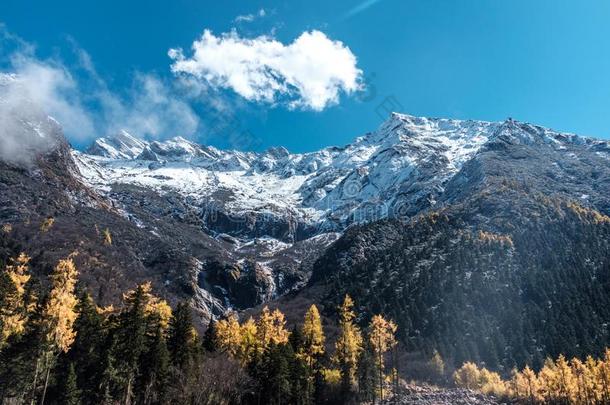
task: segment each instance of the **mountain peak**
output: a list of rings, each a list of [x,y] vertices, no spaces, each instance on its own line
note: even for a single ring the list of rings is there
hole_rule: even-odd
[[[90,147],[85,152],[89,154],[114,159],[133,159],[141,153],[148,144],[147,142],[139,139],[123,129],[121,129],[115,134],[96,139]]]

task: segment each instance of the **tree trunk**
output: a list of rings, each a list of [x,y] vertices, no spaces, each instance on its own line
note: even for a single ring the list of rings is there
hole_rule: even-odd
[[[40,360],[39,357],[36,361],[36,366],[33,384],[31,396],[31,405],[35,405],[36,393],[36,389],[40,364]]]
[[[44,403],[46,395],[46,391],[48,386],[48,382],[51,368],[51,366],[49,363],[49,354],[47,353],[45,361],[46,373],[45,380],[42,397],[41,401],[41,405],[44,405]]]
[[[378,365],[379,373],[380,393],[380,399],[382,402],[384,398],[383,387],[383,379],[382,360],[382,354],[380,349],[379,352],[379,357],[378,361],[379,361]]]
[[[383,387],[383,355],[381,347],[381,339],[379,336],[378,341],[378,350],[379,354],[378,363],[379,372],[380,392],[380,399],[382,402],[384,398]]]
[[[126,388],[125,395],[123,403],[125,405],[130,405],[131,393],[131,389],[132,379],[131,376],[128,380],[127,386]]]

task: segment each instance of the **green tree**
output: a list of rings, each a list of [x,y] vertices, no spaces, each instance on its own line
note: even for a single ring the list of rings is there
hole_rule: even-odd
[[[261,394],[261,403],[273,405],[289,402],[285,399],[290,398],[292,393],[291,376],[291,365],[294,361],[295,357],[290,345],[285,343],[279,344],[271,342],[264,352],[260,364],[260,370],[258,373],[258,381]]]
[[[203,336],[202,343],[203,347],[207,352],[212,353],[218,351],[217,332],[216,325],[216,321],[211,318],[206,329]]]
[[[138,366],[137,395],[140,399],[138,403],[148,404],[155,403],[164,403],[166,399],[167,386],[169,374],[170,354],[167,347],[166,340],[163,329],[158,319],[149,320],[149,330],[146,337],[146,348],[142,354]],[[153,319],[158,315],[152,315]]]
[[[81,405],[81,391],[78,387],[76,370],[73,363],[69,363],[67,373],[63,379],[63,381],[60,385],[58,403],[62,405]]]
[[[122,398],[121,402],[126,405],[130,405],[133,397],[133,388],[138,371],[139,361],[142,354],[146,348],[146,333],[147,329],[146,316],[146,308],[150,299],[150,291],[145,284],[137,286],[135,290],[131,291],[124,296],[124,300],[126,307],[120,315],[114,348],[111,356],[116,362],[115,370],[122,386]]]
[[[83,397],[90,398],[94,398],[98,389],[101,375],[103,371],[101,358],[103,349],[102,347],[106,339],[107,333],[104,317],[87,292],[81,294],[76,309],[78,315],[74,323],[74,329],[76,334],[75,339],[66,356],[71,365],[79,371],[78,376],[78,385],[82,391]]]
[[[367,341],[359,358],[358,365],[358,388],[360,400],[364,402],[374,402],[376,398],[376,391],[375,391],[377,376],[373,351],[369,341]]]
[[[197,333],[193,325],[190,309],[187,303],[181,302],[177,306],[170,321],[168,333],[168,340],[167,344],[171,357],[172,364],[179,368],[184,369],[191,363],[197,351]]]

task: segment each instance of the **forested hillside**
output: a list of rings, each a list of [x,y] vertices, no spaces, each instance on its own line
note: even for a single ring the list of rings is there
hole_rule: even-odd
[[[328,287],[327,299],[336,301],[347,292],[358,299],[362,313],[384,313],[398,322],[400,339],[411,350],[437,351],[457,365],[469,360],[484,363],[490,368],[507,371],[516,366],[540,367],[546,356],[601,354],[609,340],[607,325],[610,319],[610,218],[576,203],[513,189],[508,186],[503,189],[478,194],[461,204],[421,215],[409,222],[387,221],[350,229],[317,263],[312,284],[324,284]]]

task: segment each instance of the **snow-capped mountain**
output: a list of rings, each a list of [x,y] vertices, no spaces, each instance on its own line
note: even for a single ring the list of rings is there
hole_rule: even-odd
[[[291,154],[284,148],[273,148],[261,153],[219,150],[212,147],[199,145],[179,137],[162,142],[144,142],[124,132],[116,136],[99,139],[85,153],[73,152],[85,180],[104,194],[118,185],[138,186],[161,193],[177,193],[202,217],[211,232],[228,234],[237,238],[272,237],[288,244],[327,232],[340,232],[353,223],[361,223],[394,216],[408,217],[436,204],[448,181],[489,141],[508,134],[521,143],[543,142],[560,151],[572,143],[590,144],[607,151],[608,142],[591,140],[509,120],[499,123],[423,118],[394,113],[377,131],[364,135],[345,147],[331,147],[310,153]]]
[[[95,141],[86,151],[70,150],[65,140],[52,147],[53,153],[39,152],[36,170],[29,171],[1,162],[4,209],[0,211],[0,223],[23,224],[19,243],[30,243],[38,233],[37,221],[53,216],[57,224],[52,238],[46,240],[44,254],[69,254],[73,246],[80,246],[84,282],[110,303],[135,282],[152,279],[156,287],[170,297],[188,297],[204,319],[224,314],[227,310],[248,308],[303,287],[308,282],[315,261],[351,226],[390,217],[413,218],[424,211],[462,202],[487,180],[480,170],[482,156],[492,156],[493,163],[484,162],[488,172],[498,168],[503,181],[511,182],[524,176],[547,194],[561,194],[607,212],[610,208],[609,188],[603,174],[610,163],[609,142],[574,136],[511,120],[499,123],[416,117],[394,113],[378,130],[357,138],[344,147],[330,147],[310,153],[294,154],[279,146],[260,153],[224,150],[198,144],[180,137],[162,141],[145,141],[124,131]],[[37,113],[18,117],[11,121],[30,138],[63,139],[60,125],[51,118]],[[100,229],[110,229],[114,242],[111,248],[100,243]],[[510,144],[510,157],[496,158],[492,151],[501,150]],[[549,176],[531,176],[534,169]]]
[[[98,139],[85,153],[73,152],[83,175],[90,184],[102,192],[108,192],[114,185],[127,184],[148,188],[161,193],[170,191],[178,193],[202,214],[215,218],[219,215],[226,216],[233,222],[256,222],[247,230],[236,230],[222,222],[206,221],[212,231],[228,233],[238,237],[270,236],[290,243],[327,231],[340,231],[352,223],[366,222],[394,214],[409,215],[433,204],[444,184],[502,125],[497,123],[419,118],[394,113],[378,130],[361,137],[345,147],[330,147],[311,153],[291,154],[284,148],[273,148],[261,153],[219,150],[212,147],[198,145],[180,137],[161,142],[144,142],[124,132],[112,137]],[[263,222],[275,222],[289,218],[290,225],[281,230],[267,230]]]

